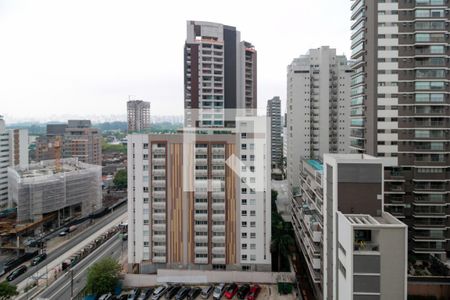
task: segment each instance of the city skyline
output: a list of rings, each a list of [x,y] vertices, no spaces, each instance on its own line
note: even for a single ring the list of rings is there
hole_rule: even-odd
[[[265,3],[258,3],[258,14],[252,16],[252,23],[245,12],[256,4],[252,1],[244,3],[231,2],[227,8],[215,11],[204,1],[195,1],[194,6],[174,1],[157,5],[162,14],[153,14],[151,4],[141,2],[128,5],[108,4],[108,13],[103,12],[104,2],[68,4],[63,5],[54,1],[14,3],[0,0],[0,32],[7,47],[0,49],[0,61],[3,65],[0,76],[3,83],[0,89],[0,97],[3,101],[1,114],[5,116],[6,122],[27,120],[50,121],[57,111],[61,114],[118,115],[122,113],[129,95],[135,95],[139,98],[152,103],[153,115],[182,115],[183,91],[183,44],[185,33],[185,22],[190,19],[231,24],[243,32],[242,39],[251,41],[259,51],[258,95],[262,102],[278,95],[283,100],[286,94],[285,81],[286,68],[291,60],[310,48],[327,44],[348,56],[350,51],[350,41],[349,2],[338,3],[326,1],[313,1],[298,3],[290,1],[276,9]],[[297,37],[298,28],[304,28],[314,26],[318,29],[313,33]],[[319,21],[308,11],[322,11],[326,16]],[[168,24],[163,31],[155,30],[163,22]],[[29,109],[17,110],[16,103],[21,103]],[[183,9],[168,13],[174,5]],[[164,47],[157,46],[161,40],[165,40]],[[169,101],[173,101],[173,105],[165,105]],[[81,14],[83,22],[78,22]],[[264,103],[260,108],[265,110]],[[289,47],[281,46],[288,43]]]

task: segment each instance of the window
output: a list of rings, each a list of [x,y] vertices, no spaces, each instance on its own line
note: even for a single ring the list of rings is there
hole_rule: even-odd
[[[241,248],[243,249],[241,250],[246,250],[247,248],[247,244],[242,244]]]
[[[241,257],[241,258],[243,261],[247,260],[247,255],[245,254],[244,253]]]
[[[256,237],[256,233],[252,232],[251,234],[250,232],[250,237],[251,239],[255,239]]]

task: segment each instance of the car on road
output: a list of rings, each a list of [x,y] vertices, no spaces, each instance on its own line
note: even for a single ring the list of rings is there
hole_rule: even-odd
[[[201,298],[206,299],[208,299],[213,292],[214,291],[214,287],[215,286],[211,285],[209,286],[208,286],[202,289],[201,294]]]
[[[190,300],[196,299],[201,293],[202,289],[198,287],[193,287],[190,291],[187,298]]]
[[[128,296],[127,300],[137,300],[141,293],[141,289],[140,288],[136,288],[132,290]]]
[[[67,235],[67,231],[65,230],[64,230],[60,232],[59,233],[58,235],[62,237]]]
[[[113,298],[112,294],[110,293],[102,295],[97,299],[100,300],[112,300]]]
[[[218,300],[222,297],[225,291],[226,286],[225,283],[220,283],[222,284],[217,285],[214,290],[213,295],[213,299]]]
[[[153,292],[153,288],[147,288],[149,289],[144,289],[141,293],[139,297],[136,299],[141,300],[145,300],[149,299]]]
[[[256,299],[258,295],[261,290],[261,288],[258,284],[254,284],[250,289],[250,290],[247,296],[247,300],[254,300]]]
[[[24,265],[22,265],[15,270],[10,273],[7,277],[8,282],[9,281],[12,281],[18,277],[23,274],[27,271],[27,267]]]
[[[175,297],[176,300],[183,300],[187,297],[189,292],[190,292],[191,289],[188,287],[182,287],[178,292]]]
[[[173,298],[178,292],[181,288],[181,286],[179,285],[173,285],[172,287],[171,285],[165,295],[165,298],[168,300]]]
[[[231,283],[226,289],[224,295],[227,299],[232,299],[237,292],[238,288],[238,285],[234,283]]]
[[[249,284],[245,284],[241,286],[238,290],[237,295],[238,299],[242,299],[241,300],[245,299],[245,298],[249,292],[250,290],[250,286]]]
[[[169,287],[162,285],[164,286],[160,286],[154,290],[152,296],[151,295],[151,300],[159,300],[167,291]]]
[[[32,266],[36,266],[37,265],[41,262],[47,258],[47,254],[45,253],[41,253],[43,254],[40,254],[33,259],[31,263]]]

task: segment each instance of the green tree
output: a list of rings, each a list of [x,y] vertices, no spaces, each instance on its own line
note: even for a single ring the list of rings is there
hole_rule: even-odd
[[[118,188],[119,189],[126,189],[127,187],[127,171],[125,170],[119,170],[116,174],[113,180],[114,186]]]
[[[107,257],[102,259],[89,268],[88,272],[86,289],[90,293],[96,295],[106,294],[107,293],[112,292],[117,285],[119,281],[119,276],[121,268],[120,264],[117,261],[110,257]]]
[[[0,283],[0,299],[3,300],[10,299],[17,295],[18,295],[17,288],[15,285],[11,285],[11,284],[5,281]]]

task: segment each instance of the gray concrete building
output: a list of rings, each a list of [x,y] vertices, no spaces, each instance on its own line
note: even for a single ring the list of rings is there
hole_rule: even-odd
[[[351,68],[345,56],[336,54],[336,50],[327,46],[323,47],[309,50],[307,54],[294,59],[287,69],[287,101],[286,105],[287,113],[287,175],[289,192],[293,195],[292,190],[298,190],[299,186],[298,176],[300,169],[300,158],[313,159],[321,159],[324,153],[349,153],[349,113]]]
[[[272,158],[272,167],[278,167],[282,166],[283,152],[282,124],[281,113],[281,102],[280,97],[277,96],[267,101],[267,116],[271,121],[271,136]]]
[[[385,209],[409,225],[409,247],[416,257],[427,258],[430,254],[446,262],[450,256],[450,169],[449,146],[450,138],[449,105],[450,101],[449,72],[449,2],[444,0],[396,1],[375,1],[360,0],[352,2],[352,57],[354,74],[352,78],[351,123],[351,147],[353,152],[365,153],[383,158],[385,162]]]
[[[407,226],[383,210],[383,165],[381,160],[371,156],[355,154],[325,154],[323,162],[303,159],[299,176],[301,184],[299,193],[292,200],[292,222],[297,242],[305,258],[310,279],[317,299],[406,299],[407,273]]]
[[[128,131],[129,133],[134,132],[139,132],[148,131],[150,128],[150,102],[139,100],[131,100],[127,102],[127,111]]]

